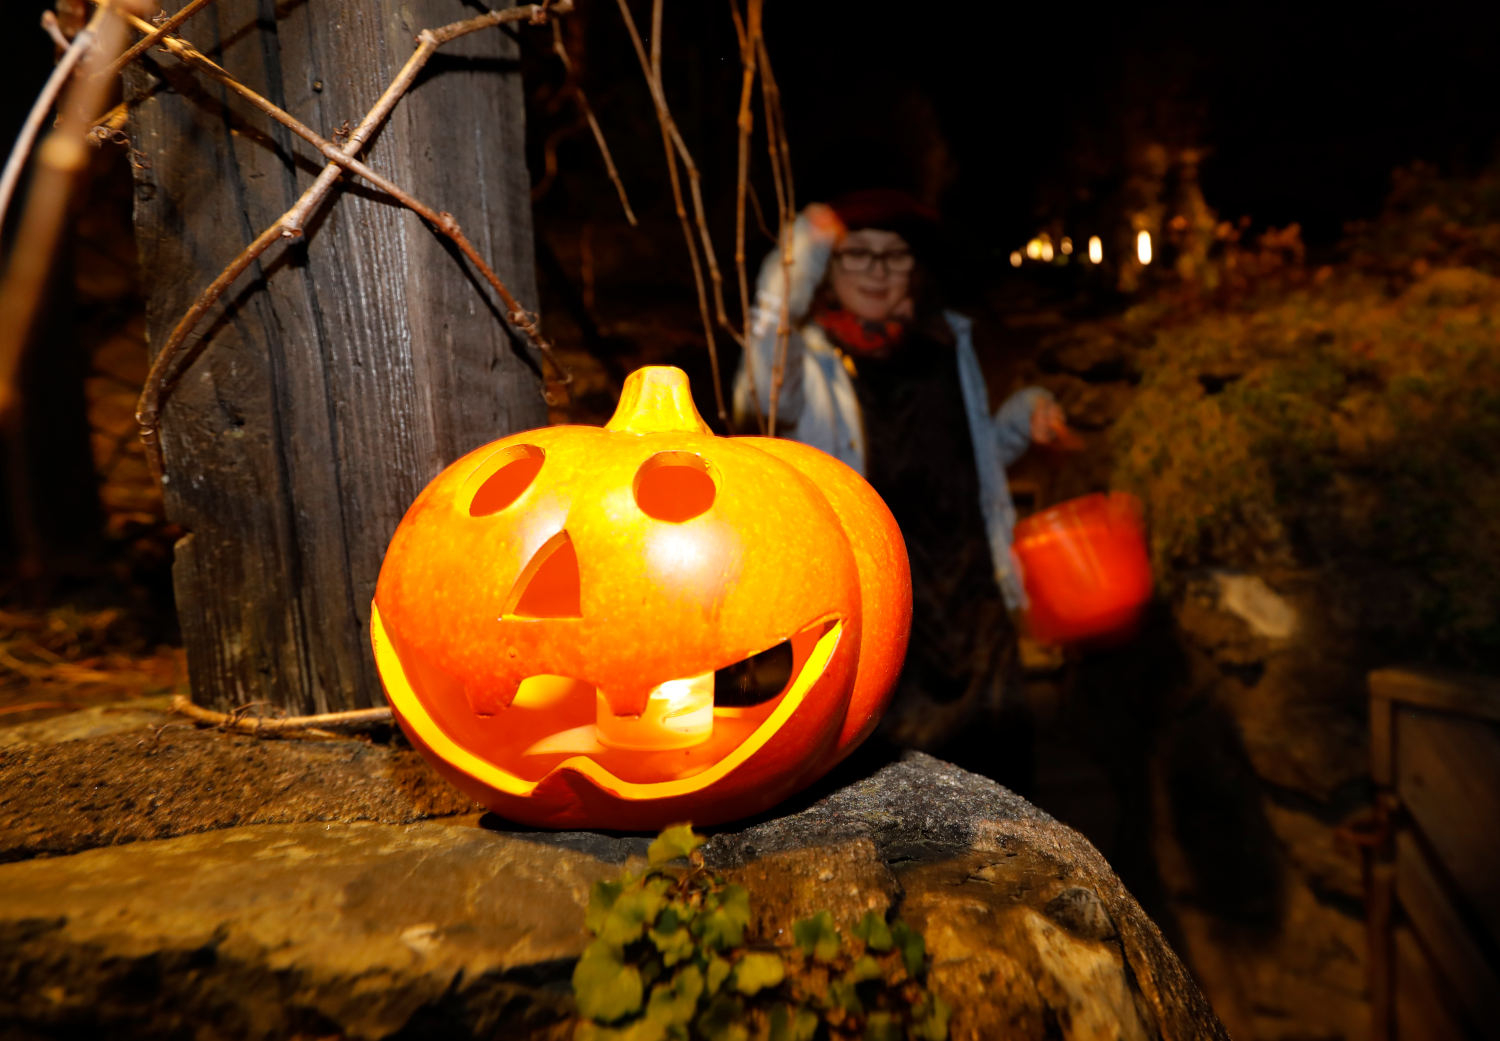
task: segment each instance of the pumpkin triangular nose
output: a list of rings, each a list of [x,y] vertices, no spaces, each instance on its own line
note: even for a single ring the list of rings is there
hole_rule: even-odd
[[[513,590],[505,614],[512,617],[527,618],[581,618],[580,583],[577,554],[570,537],[563,531],[552,537],[536,552],[521,573]]]

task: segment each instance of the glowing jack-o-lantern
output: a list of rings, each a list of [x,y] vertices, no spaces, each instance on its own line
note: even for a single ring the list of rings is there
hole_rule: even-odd
[[[551,827],[654,828],[679,819],[708,824],[762,811],[820,777],[870,733],[884,708],[904,657],[912,606],[905,545],[884,502],[855,472],[816,449],[783,439],[715,437],[697,413],[681,370],[651,366],[629,376],[617,412],[604,428],[562,426],[524,432],[476,449],[446,469],[417,497],[391,541],[377,584],[371,626],[377,665],[396,718],[433,765],[461,790],[506,818]]]

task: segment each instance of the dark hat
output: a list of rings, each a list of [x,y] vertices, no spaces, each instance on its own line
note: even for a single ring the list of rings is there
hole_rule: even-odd
[[[938,231],[939,219],[937,211],[903,191],[887,188],[872,188],[849,193],[834,200],[830,205],[846,228],[851,231],[868,228],[891,231],[900,234],[915,248],[919,249],[929,244]]]

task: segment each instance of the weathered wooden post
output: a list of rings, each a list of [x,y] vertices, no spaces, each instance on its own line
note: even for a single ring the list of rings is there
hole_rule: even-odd
[[[547,422],[537,365],[528,348],[508,328],[489,288],[415,215],[346,176],[296,244],[272,248],[198,328],[204,351],[166,400],[162,428],[167,516],[187,531],[177,546],[174,581],[195,700],[217,708],[263,700],[298,714],[381,703],[367,636],[370,600],[385,544],[415,493],[447,462],[483,441]],[[290,207],[326,162],[309,144],[163,53],[155,52],[132,78],[133,145],[145,155],[137,173],[135,214],[153,351],[200,292],[246,244]],[[372,167],[433,208],[451,213],[523,304],[536,299],[520,75],[512,31],[495,27],[445,46],[362,155]],[[418,31],[474,15],[460,0],[318,0],[272,8],[256,0],[220,0],[182,29],[184,36],[238,79],[331,140],[344,122],[355,125],[411,54]]]

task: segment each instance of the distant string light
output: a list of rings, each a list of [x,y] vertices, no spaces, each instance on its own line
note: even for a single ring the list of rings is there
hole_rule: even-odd
[[[1014,251],[1010,253],[1009,259],[1011,266],[1017,268],[1021,267],[1023,260],[1023,254],[1019,251]]]
[[[1034,238],[1026,244],[1025,253],[1028,258],[1034,260],[1040,260],[1042,255],[1042,241],[1038,238]]]
[[[1096,235],[1090,237],[1088,241],[1088,258],[1091,263],[1096,264],[1102,263],[1103,256],[1102,241],[1100,237]]]
[[[1073,254],[1073,243],[1070,237],[1064,236],[1060,242],[1060,252],[1065,256]]]
[[[1137,236],[1137,254],[1139,262],[1144,265],[1150,264],[1152,260],[1152,245],[1150,233],[1142,229]]]

